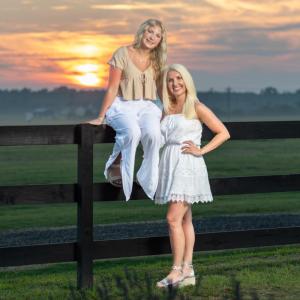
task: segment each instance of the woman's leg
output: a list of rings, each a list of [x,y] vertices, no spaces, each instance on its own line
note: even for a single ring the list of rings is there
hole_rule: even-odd
[[[139,123],[141,131],[141,141],[143,148],[144,154],[142,163],[140,168],[137,173],[137,178],[140,184],[145,192],[149,198],[153,199],[158,184],[159,156],[159,152],[161,144],[161,138],[160,125],[161,111],[157,108],[155,104],[148,103],[147,107],[140,113],[139,118]]]
[[[189,208],[188,204],[184,202],[170,202],[167,214],[167,219],[169,227],[169,233],[171,246],[173,257],[173,265],[177,266],[181,266],[183,261],[185,249],[185,235],[182,224],[184,216]],[[173,269],[167,277],[171,280],[176,280],[182,275],[177,271]]]
[[[183,259],[184,264],[183,267],[183,275],[188,275],[191,271],[190,265],[192,264],[193,255],[193,251],[195,242],[195,234],[194,227],[192,221],[192,214],[191,205],[189,205],[189,207],[184,216],[182,225],[184,233],[185,239],[185,247]]]
[[[132,190],[134,169],[135,157],[136,149],[140,141],[141,135],[141,131],[138,123],[137,116],[137,110],[134,105],[136,103],[121,103],[119,108],[114,111],[107,120],[108,125],[112,127],[116,132],[115,143],[112,154],[108,160],[106,164],[105,171],[105,175],[107,178],[107,171],[112,165],[117,163],[117,157],[121,155],[121,169],[123,188],[126,200],[129,200]],[[129,106],[133,106],[130,111]]]

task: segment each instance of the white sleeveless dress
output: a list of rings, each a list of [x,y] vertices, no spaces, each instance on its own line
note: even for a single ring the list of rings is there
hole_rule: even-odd
[[[159,166],[159,182],[155,197],[155,204],[164,204],[170,201],[184,201],[190,204],[201,202],[201,203],[213,201],[205,162],[202,156],[198,157],[191,154],[182,153],[183,141],[189,140],[193,141],[196,145],[200,146],[202,133],[202,123],[197,119],[186,119],[183,114],[174,114],[165,116],[161,123],[161,131],[164,143]]]

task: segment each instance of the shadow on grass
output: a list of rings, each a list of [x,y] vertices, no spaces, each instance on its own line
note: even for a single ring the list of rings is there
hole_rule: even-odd
[[[113,276],[111,280],[103,280],[98,284],[97,284],[93,290],[79,290],[73,286],[69,286],[69,291],[66,299],[71,300],[89,300],[93,299],[106,300],[114,300],[118,299],[131,300],[187,300],[198,299],[241,300],[245,299],[260,300],[256,290],[248,291],[244,297],[240,286],[240,282],[236,280],[234,276],[231,277],[231,286],[226,289],[226,294],[217,296],[215,295],[203,295],[201,292],[201,280],[198,281],[195,287],[186,287],[182,289],[171,288],[165,289],[159,289],[155,287],[154,280],[147,272],[142,278],[136,271],[125,268],[123,274]],[[275,298],[271,294],[267,300],[274,300]]]

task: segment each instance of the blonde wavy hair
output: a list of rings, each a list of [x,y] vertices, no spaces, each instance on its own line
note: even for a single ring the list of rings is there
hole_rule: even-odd
[[[191,75],[187,69],[183,65],[179,64],[173,64],[166,67],[163,71],[162,96],[162,100],[164,108],[165,114],[169,114],[172,106],[176,105],[176,100],[170,93],[167,86],[168,74],[170,71],[174,71],[179,72],[185,84],[186,88],[186,99],[183,108],[182,112],[187,119],[193,119],[198,118],[195,109],[195,103],[199,101],[197,95],[196,89]]]
[[[140,25],[135,35],[135,37],[133,45],[134,48],[140,48],[141,46],[142,37],[143,37],[145,31],[150,27],[152,27],[157,26],[161,28],[161,40],[157,47],[152,50],[150,56],[151,63],[154,69],[155,75],[156,78],[160,78],[161,72],[166,63],[167,57],[167,48],[166,31],[161,21],[160,21],[156,19],[148,19]]]

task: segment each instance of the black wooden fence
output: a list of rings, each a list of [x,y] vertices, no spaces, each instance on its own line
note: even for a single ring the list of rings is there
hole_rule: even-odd
[[[117,240],[93,241],[93,201],[111,201],[125,199],[121,189],[115,188],[107,183],[93,183],[93,143],[114,143],[114,131],[109,127],[105,125],[97,127],[86,124],[81,125],[21,126],[0,126],[0,146],[74,144],[78,144],[78,182],[74,184],[63,184],[12,186],[0,186],[0,203],[5,204],[31,203],[38,202],[48,203],[61,202],[77,202],[78,206],[77,221],[77,242],[73,243],[49,244],[15,247],[0,248],[0,267],[47,263],[77,261],[77,279],[78,287],[93,287],[93,259],[113,258],[170,253],[169,237],[151,237]],[[300,243],[300,227],[278,228],[208,233],[196,234],[195,251],[287,244]],[[292,191],[300,191],[300,174],[285,175],[259,176],[226,178],[214,178],[210,179],[213,195]],[[300,121],[285,121],[283,122],[234,122],[225,124],[230,132],[232,140],[251,139],[271,139],[300,138]],[[147,198],[139,186],[134,185],[132,200]],[[205,127],[203,137],[205,141],[213,136]]]

